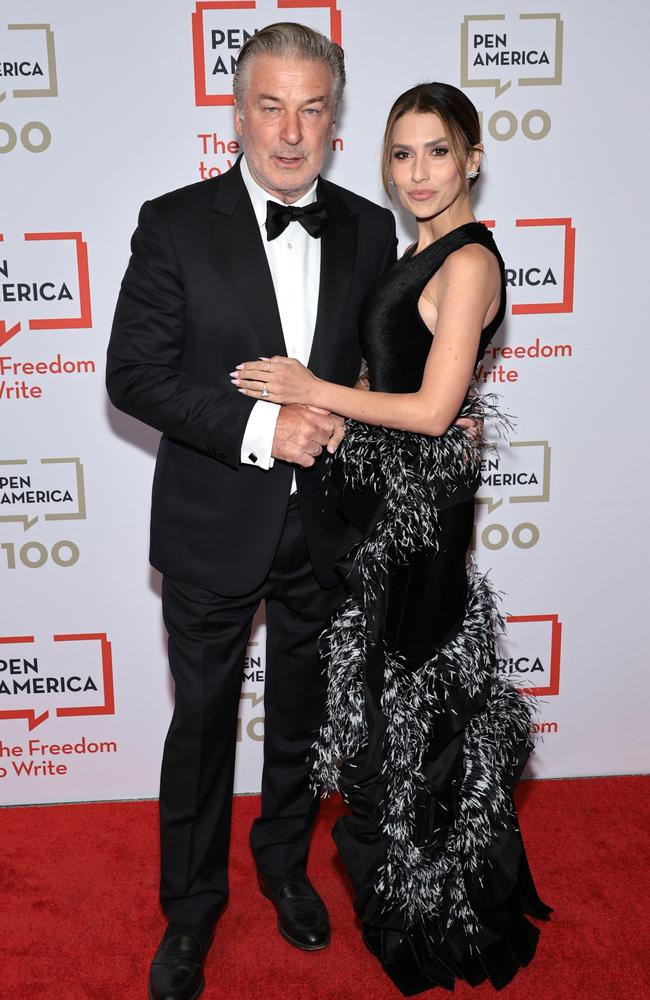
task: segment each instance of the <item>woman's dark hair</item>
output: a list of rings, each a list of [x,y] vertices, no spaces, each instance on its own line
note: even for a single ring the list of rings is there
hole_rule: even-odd
[[[451,151],[460,173],[465,177],[467,157],[473,148],[482,141],[479,116],[473,104],[461,90],[449,84],[433,82],[417,85],[399,96],[391,108],[385,129],[382,160],[382,179],[385,190],[390,195],[389,182],[393,131],[398,120],[408,112],[436,114],[442,122],[449,140]],[[472,178],[469,182],[471,187],[477,178]]]

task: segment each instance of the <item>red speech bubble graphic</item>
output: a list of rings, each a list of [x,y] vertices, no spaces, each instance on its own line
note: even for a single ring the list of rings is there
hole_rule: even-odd
[[[510,306],[512,315],[529,314],[541,314],[573,312],[576,232],[571,218],[537,218],[535,219],[515,219],[516,228],[531,227],[557,227],[563,229],[563,292],[561,300],[556,302],[514,303]],[[483,224],[490,229],[495,229],[497,224],[495,219],[483,220]]]
[[[551,631],[549,655],[549,671],[548,684],[542,687],[523,687],[518,684],[518,688],[522,693],[537,696],[550,696],[559,695],[561,651],[562,625],[557,614],[544,614],[540,615],[523,615],[519,616],[509,615],[505,618],[508,624],[536,622],[547,622],[551,624]]]
[[[78,277],[80,310],[78,316],[30,319],[27,326],[31,330],[86,329],[92,327],[92,319],[88,254],[88,247],[81,232],[46,232],[42,233],[24,233],[24,242],[43,241],[67,241],[75,243],[77,273]],[[20,322],[11,327],[7,327],[6,322],[0,319],[0,347],[22,330]],[[0,241],[4,240],[4,236],[0,233]]]
[[[553,303],[528,303],[512,304],[512,314],[551,313],[573,312],[576,231],[570,218],[547,218],[545,219],[516,219],[516,227],[559,227],[564,229],[563,272],[563,297],[561,301]]]
[[[113,677],[112,648],[106,633],[77,633],[73,634],[56,634],[52,637],[55,642],[100,642],[103,700],[101,704],[90,706],[57,707],[55,713],[57,717],[65,717],[107,715],[115,714],[114,684]],[[33,709],[0,710],[0,719],[27,719],[29,732],[34,729],[48,718],[50,714],[49,709],[38,716],[34,708]],[[34,643],[35,636],[15,636],[13,637],[0,637],[0,644]]]
[[[56,708],[57,717],[63,717],[87,715],[110,715],[115,714],[115,709],[112,662],[112,649],[111,644],[108,640],[106,633],[83,633],[81,634],[62,634],[53,636],[54,642],[68,642],[72,641],[79,642],[96,641],[100,642],[104,699],[103,704],[94,706],[81,706],[65,708]]]
[[[197,0],[195,10],[191,15],[192,28],[195,92],[195,102],[197,106],[227,106],[234,104],[232,92],[216,94],[208,93],[205,57],[205,13],[212,11],[248,11],[257,9],[257,0]],[[341,45],[341,12],[336,9],[336,0],[277,0],[278,10],[291,10],[324,9],[330,11],[330,38]]]

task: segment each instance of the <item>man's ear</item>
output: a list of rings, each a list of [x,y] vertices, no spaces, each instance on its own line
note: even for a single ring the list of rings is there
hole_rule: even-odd
[[[234,109],[234,122],[236,133],[241,137],[243,131],[242,122],[243,115],[240,110],[239,106],[235,100]]]

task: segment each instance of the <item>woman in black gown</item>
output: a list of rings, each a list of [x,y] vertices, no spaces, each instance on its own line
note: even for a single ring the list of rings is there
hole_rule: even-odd
[[[363,924],[365,942],[405,996],[439,985],[452,989],[455,977],[476,985],[488,977],[499,990],[533,957],[539,932],[524,914],[546,919],[550,911],[535,892],[511,795],[531,749],[531,706],[496,669],[495,631],[502,626],[488,580],[465,567],[480,467],[479,446],[455,422],[459,416],[486,417],[491,406],[471,389],[473,372],[505,314],[504,264],[489,231],[473,216],[469,193],[479,174],[482,151],[477,111],[460,89],[437,83],[414,87],[396,100],[387,122],[383,164],[384,184],[417,219],[418,241],[383,278],[365,305],[361,333],[370,391],[323,382],[293,359],[278,357],[239,365],[235,383],[244,393],[276,402],[312,404],[348,417],[347,435],[334,463],[342,510],[357,532],[357,542],[342,561],[350,591],[326,635],[329,674],[327,716],[316,749],[315,776],[324,791],[339,789],[351,813],[337,822],[333,835],[357,894],[355,908]]]

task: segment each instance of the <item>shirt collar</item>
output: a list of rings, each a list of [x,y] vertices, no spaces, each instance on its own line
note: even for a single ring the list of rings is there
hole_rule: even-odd
[[[265,227],[267,212],[267,201],[274,201],[283,204],[278,198],[272,196],[255,181],[248,167],[245,156],[242,156],[240,166],[242,178],[251,200],[251,201],[259,228]],[[291,204],[300,207],[313,203],[316,199],[318,179],[316,179],[313,184],[302,197]]]

